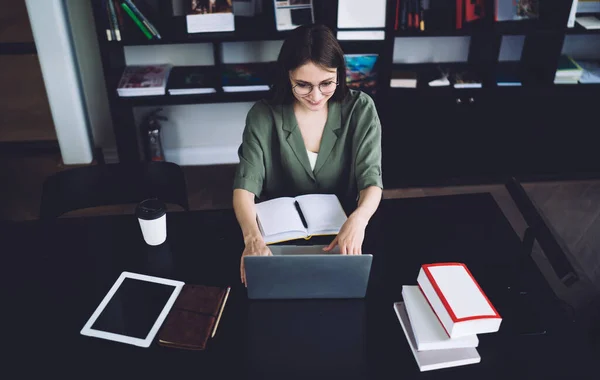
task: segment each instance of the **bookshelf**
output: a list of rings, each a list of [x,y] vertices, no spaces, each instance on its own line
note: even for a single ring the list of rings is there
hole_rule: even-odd
[[[497,22],[490,16],[472,23],[459,30],[394,30],[396,0],[386,0],[386,20],[383,40],[361,41],[339,40],[346,54],[369,53],[378,54],[378,80],[375,101],[382,120],[384,139],[384,166],[387,187],[400,187],[413,184],[446,183],[472,178],[476,180],[501,179],[513,175],[531,175],[599,170],[593,159],[592,130],[584,120],[592,116],[592,99],[600,94],[600,85],[556,85],[552,82],[566,35],[589,35],[593,38],[600,38],[598,31],[589,31],[580,27],[566,28],[571,0],[541,1],[539,19]],[[116,85],[125,66],[125,51],[128,47],[184,44],[192,49],[199,44],[210,44],[212,51],[212,63],[219,68],[223,64],[223,44],[284,40],[289,33],[275,30],[273,1],[264,1],[262,15],[250,18],[235,16],[236,32],[186,34],[185,16],[174,13],[172,0],[158,2],[160,18],[156,22],[163,38],[159,40],[146,40],[141,33],[124,34],[121,41],[108,41],[102,29],[102,18],[107,16],[100,0],[92,0],[102,61],[120,161],[142,160],[140,138],[133,111],[137,107],[153,107],[221,103],[254,102],[264,97],[267,92],[225,93],[218,89],[217,93],[202,95],[156,96],[124,98],[116,96]],[[400,56],[398,46],[412,47],[433,41],[440,47],[448,41],[469,46],[459,60],[428,59],[406,60]],[[426,82],[437,75],[440,65],[453,70],[464,69],[478,72],[482,80],[482,88],[458,89],[451,87],[429,87]],[[314,2],[315,20],[338,32],[337,23],[338,0]],[[420,77],[417,88],[390,88],[392,70],[416,70]],[[501,87],[496,84],[496,72],[506,66],[513,66],[521,73],[522,86]],[[500,60],[503,41],[511,37],[523,39],[522,49],[509,60]],[[494,0],[485,0],[486,15],[494,15]],[[563,133],[547,132],[556,128]]]

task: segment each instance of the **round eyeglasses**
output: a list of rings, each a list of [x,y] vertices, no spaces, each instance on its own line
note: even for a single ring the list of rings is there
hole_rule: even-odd
[[[292,88],[295,93],[300,96],[307,96],[313,91],[314,85],[306,83],[298,83],[292,87]],[[338,85],[338,82],[328,81],[319,84],[318,87],[320,92],[324,95],[329,95],[333,93],[336,89]]]

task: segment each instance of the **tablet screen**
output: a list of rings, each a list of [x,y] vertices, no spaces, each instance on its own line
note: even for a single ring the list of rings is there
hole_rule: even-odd
[[[126,277],[97,318],[91,327],[92,329],[142,339],[146,338],[177,286],[160,283],[150,282]]]
[[[87,336],[101,338],[148,348],[169,312],[185,283],[180,281],[173,280],[124,271],[115,282],[86,323],[80,333]]]

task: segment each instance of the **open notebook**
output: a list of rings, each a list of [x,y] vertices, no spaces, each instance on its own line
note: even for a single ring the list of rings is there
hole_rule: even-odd
[[[308,239],[312,236],[319,235],[336,235],[347,219],[346,215],[336,195],[330,194],[311,194],[294,197],[281,197],[259,203],[256,206],[258,224],[266,244],[270,244],[302,238]]]

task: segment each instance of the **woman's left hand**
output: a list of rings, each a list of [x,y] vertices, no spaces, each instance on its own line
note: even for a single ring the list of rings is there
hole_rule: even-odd
[[[326,247],[323,250],[327,252],[331,251],[336,245],[339,245],[341,254],[348,255],[358,255],[362,254],[362,245],[368,220],[358,215],[352,214],[346,221],[341,228],[339,232],[332,242]]]

